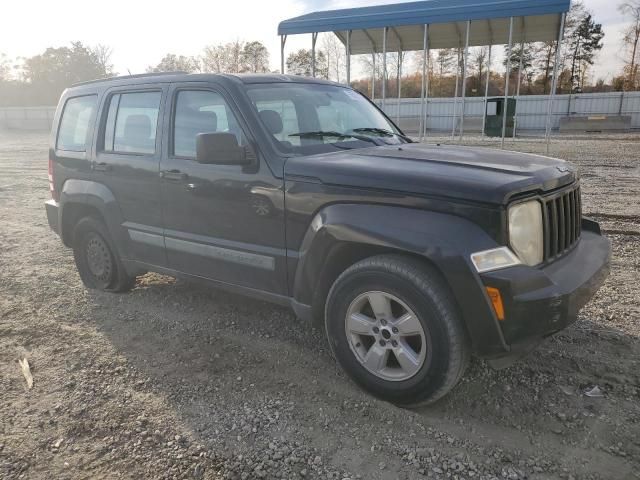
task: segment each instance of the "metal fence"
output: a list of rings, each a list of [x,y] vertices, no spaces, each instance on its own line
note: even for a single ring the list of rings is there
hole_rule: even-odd
[[[556,95],[552,120],[552,129],[558,129],[560,118],[570,116],[613,115],[631,116],[631,129],[640,129],[640,92],[615,92],[569,95]],[[0,128],[27,130],[50,130],[56,107],[12,107],[0,108]],[[541,95],[519,96],[517,107],[517,129],[522,132],[533,132],[545,129],[548,96]],[[430,98],[428,102],[427,117],[427,128],[432,131],[450,131],[463,106],[460,98],[455,103],[453,98]],[[396,119],[399,113],[400,127],[409,132],[417,131],[419,122],[420,108],[420,99],[407,98],[401,100],[399,112],[398,107],[397,98],[387,98],[384,110],[392,119]],[[465,131],[481,131],[484,99],[480,97],[467,97],[464,104],[465,116]],[[380,106],[380,100],[376,98],[376,103]]]
[[[0,108],[0,128],[20,130],[50,130],[55,113],[56,107],[41,106],[43,107],[6,107]]]
[[[552,119],[552,129],[559,129],[560,118],[570,116],[583,116],[604,115],[615,116],[622,115],[631,117],[631,128],[640,130],[640,92],[614,92],[610,93],[598,93],[563,95],[556,95],[554,103]],[[533,131],[545,129],[548,100],[548,95],[523,95],[518,98],[516,114],[518,131]],[[459,97],[456,102],[453,98],[430,98],[428,102],[427,115],[427,129],[434,131],[451,131],[455,121],[459,122],[459,118],[463,103]],[[384,110],[393,119],[399,119],[400,127],[409,132],[418,130],[420,112],[420,98],[401,99],[399,113],[397,98],[387,98]],[[467,97],[464,104],[465,118],[465,131],[481,131],[484,97]],[[376,102],[380,107],[381,101],[376,98]]]

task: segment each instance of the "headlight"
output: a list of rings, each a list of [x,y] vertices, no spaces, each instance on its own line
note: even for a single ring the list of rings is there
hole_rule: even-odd
[[[541,203],[535,200],[510,206],[508,211],[509,227],[509,242],[512,249],[522,262],[528,265],[533,266],[542,262],[544,246],[543,243],[543,227]]]

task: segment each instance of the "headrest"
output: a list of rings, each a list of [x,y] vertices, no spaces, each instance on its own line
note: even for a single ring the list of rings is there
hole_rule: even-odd
[[[218,118],[216,113],[212,111],[197,111],[194,116],[194,124],[203,129],[203,130],[197,133],[205,133],[216,132],[217,128]]]
[[[198,130],[196,133],[208,133],[217,131],[217,114],[212,111],[201,111],[193,109],[182,109],[177,112],[176,119],[176,127],[179,128],[185,129],[190,132]]]
[[[147,140],[150,139],[152,127],[150,118],[145,115],[131,115],[126,118],[124,129],[124,138],[130,139],[135,138]]]
[[[279,113],[273,110],[263,110],[259,112],[259,114],[261,119],[271,134],[276,135],[283,131],[283,122],[281,117]]]

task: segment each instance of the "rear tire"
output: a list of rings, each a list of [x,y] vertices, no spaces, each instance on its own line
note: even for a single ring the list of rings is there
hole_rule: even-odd
[[[88,216],[79,220],[74,229],[73,238],[73,249],[75,262],[82,281],[87,288],[111,292],[125,292],[130,290],[135,286],[136,278],[127,274],[119,258],[106,226],[98,219]]]
[[[349,268],[336,280],[328,295],[325,312],[325,324],[330,347],[341,366],[358,385],[375,396],[403,407],[412,407],[432,403],[444,396],[458,383],[468,365],[470,353],[469,340],[455,301],[447,285],[435,269],[400,255],[381,255],[362,260]]]

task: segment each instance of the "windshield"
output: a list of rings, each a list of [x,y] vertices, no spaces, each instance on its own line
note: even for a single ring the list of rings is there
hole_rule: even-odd
[[[306,155],[382,145],[394,145],[409,142],[397,129],[373,104],[360,94],[350,89],[334,85],[273,83],[247,86],[247,92],[268,132],[273,136],[279,149],[286,153],[297,155]]]

